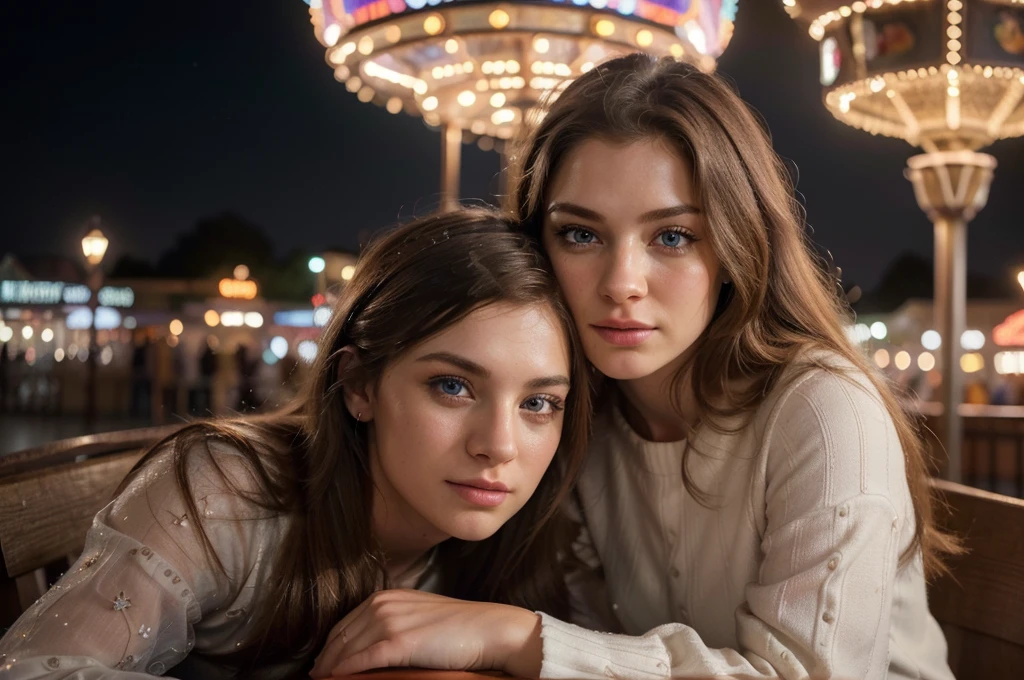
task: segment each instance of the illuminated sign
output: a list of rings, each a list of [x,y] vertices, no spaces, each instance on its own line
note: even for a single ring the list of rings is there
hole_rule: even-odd
[[[58,304],[79,305],[88,303],[91,298],[91,292],[87,286],[79,284],[69,284],[62,282],[11,280],[0,281],[0,304],[35,305],[54,305]],[[134,304],[135,296],[133,289],[129,287],[108,287],[101,288],[98,294],[99,304],[108,307],[130,307]]]
[[[1020,310],[1010,315],[1000,324],[995,327],[992,333],[994,344],[1004,347],[1013,347],[1024,346],[1024,310]]]
[[[243,299],[250,300],[255,298],[257,294],[257,285],[255,281],[249,280],[244,281],[235,279],[225,278],[219,282],[219,292],[224,297],[236,299]]]

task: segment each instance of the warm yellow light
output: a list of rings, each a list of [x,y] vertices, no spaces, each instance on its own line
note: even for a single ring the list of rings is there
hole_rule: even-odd
[[[82,240],[82,245],[83,253],[88,263],[95,266],[101,263],[109,244],[109,242],[100,229],[94,227]]]
[[[595,34],[601,37],[610,37],[615,31],[615,25],[611,20],[605,19],[600,19],[594,23],[594,30]]]
[[[510,17],[507,12],[501,9],[497,9],[492,11],[488,18],[488,21],[491,26],[496,29],[503,29],[509,25],[510,21]]]
[[[346,88],[349,92],[357,92],[362,86],[362,82],[360,76],[352,76],[347,80],[345,84]]]
[[[434,96],[429,96],[424,99],[421,106],[424,111],[434,111],[438,106],[438,99]]]
[[[257,286],[256,282],[251,280],[241,281],[234,279],[229,279],[225,278],[220,281],[218,286],[220,294],[225,297],[240,299],[252,299],[256,297],[257,293]]]
[[[500,125],[514,121],[515,117],[515,112],[510,109],[499,109],[492,114],[491,119],[495,125]]]
[[[966,373],[972,373],[980,371],[984,368],[984,359],[982,355],[978,353],[968,353],[961,356],[960,361],[961,369]]]
[[[355,269],[356,269],[354,265],[345,265],[341,271],[341,277],[343,280],[348,281],[352,279],[355,273]]]
[[[183,331],[183,323],[177,319],[173,319],[169,325],[169,329],[172,335],[177,336],[181,335]]]
[[[635,39],[636,43],[639,47],[649,47],[653,42],[653,34],[650,30],[642,29],[636,33]]]
[[[365,86],[360,89],[357,95],[358,100],[364,103],[370,102],[373,98],[375,93],[373,89],[369,86]]]
[[[682,45],[677,43],[673,43],[669,48],[670,53],[673,58],[677,59],[681,59],[684,55],[684,49]]]
[[[389,42],[393,44],[398,42],[401,38],[401,28],[397,25],[390,25],[385,31],[385,39]]]
[[[459,48],[459,43],[453,38],[451,38],[446,41],[444,45],[445,51],[449,54],[454,54],[458,52]]]
[[[435,35],[441,32],[444,28],[444,21],[442,17],[435,14],[427,17],[424,21],[423,28],[426,33],[430,35]]]
[[[22,332],[21,332],[23,339],[28,340],[32,338],[34,332],[32,327],[27,325],[22,328]]]
[[[878,349],[874,354],[874,360],[876,364],[881,368],[885,368],[889,365],[890,361],[890,356],[888,351],[884,349]]]
[[[496,92],[491,96],[490,101],[491,106],[496,108],[500,108],[504,105],[506,101],[506,97],[504,93],[500,92]]]
[[[53,330],[49,328],[45,328],[40,335],[42,342],[47,343],[51,342],[53,340],[54,334]]]
[[[468,90],[464,90],[458,94],[457,101],[460,105],[464,107],[468,107],[472,105],[476,102],[476,95],[472,91]]]
[[[541,54],[545,54],[549,51],[550,47],[550,43],[548,39],[543,37],[539,37],[534,40],[533,44],[533,48],[536,53]]]
[[[935,367],[936,361],[934,355],[929,352],[923,352],[918,357],[917,363],[919,368],[924,372],[930,371]]]
[[[250,272],[249,268],[245,264],[240,264],[234,268],[233,273],[235,279],[240,280],[245,280],[249,278]]]
[[[900,351],[895,355],[894,364],[898,370],[905,370],[911,365],[911,357],[909,353],[905,351]]]
[[[217,311],[210,309],[204,315],[204,320],[206,324],[210,327],[216,327],[220,322],[220,316]]]
[[[389,113],[396,114],[401,113],[403,106],[403,101],[398,97],[393,97],[387,100],[386,109]]]
[[[364,55],[368,55],[372,54],[374,48],[373,39],[368,35],[361,38],[358,43],[357,48],[360,53]]]

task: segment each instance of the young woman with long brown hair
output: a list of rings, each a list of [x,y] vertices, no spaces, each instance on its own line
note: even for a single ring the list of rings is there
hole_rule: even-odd
[[[486,619],[488,605],[448,603],[413,617],[417,603],[440,598],[407,593],[386,612],[359,609],[342,624],[362,633],[357,644],[329,644],[330,668],[344,673],[392,663],[469,668],[495,658],[512,674],[583,679],[708,676],[950,679],[943,634],[928,610],[925,583],[957,543],[935,529],[923,443],[887,383],[872,368],[843,331],[850,317],[837,285],[810,247],[789,177],[756,117],[722,80],[686,64],[634,55],[599,65],[567,87],[518,153],[510,197],[512,210],[549,257],[578,327],[589,362],[604,376],[589,455],[576,494],[582,525],[575,555],[589,567],[570,582],[576,607],[570,623],[545,613],[495,611],[495,629],[459,627],[459,610]]]
[[[468,210],[423,219],[393,231],[368,248],[321,338],[310,384],[298,402],[280,414],[192,423],[151,449],[124,483],[115,500],[96,516],[81,557],[41,601],[26,612],[0,642],[0,674],[5,678],[137,678],[168,672],[182,678],[289,677],[308,668],[336,622],[378,589],[419,587],[454,597],[569,613],[562,576],[551,568],[570,535],[558,514],[582,461],[591,410],[586,372],[573,325],[545,261],[524,237],[491,212]]]

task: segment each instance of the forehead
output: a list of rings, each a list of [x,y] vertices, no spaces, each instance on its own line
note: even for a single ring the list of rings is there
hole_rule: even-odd
[[[628,218],[653,210],[675,206],[681,204],[697,206],[690,161],[661,139],[653,138],[626,143],[619,143],[599,138],[592,138],[582,142],[567,154],[554,175],[546,197],[547,202],[570,202],[596,211],[610,218]]]
[[[569,363],[569,346],[562,324],[550,304],[543,302],[525,304],[495,303],[478,308],[458,322],[421,343],[405,356],[413,360],[425,354],[440,352],[454,353],[481,365],[494,373],[532,379],[538,375],[567,374]]]

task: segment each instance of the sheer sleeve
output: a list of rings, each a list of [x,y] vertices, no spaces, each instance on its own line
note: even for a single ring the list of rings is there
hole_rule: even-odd
[[[83,554],[53,587],[20,617],[0,642],[0,675],[7,680],[38,678],[114,679],[124,680],[162,675],[198,647],[215,652],[243,619],[218,627],[211,638],[196,637],[196,626],[206,615],[247,597],[241,589],[261,558],[263,546],[273,533],[274,522],[269,512],[231,491],[226,479],[239,489],[252,490],[256,484],[238,453],[212,444],[209,455],[205,447],[189,456],[188,477],[201,517],[189,516],[168,452],[160,454],[137,474],[123,493],[97,514],[89,531]],[[208,555],[195,529],[199,525],[205,530],[214,550]]]

